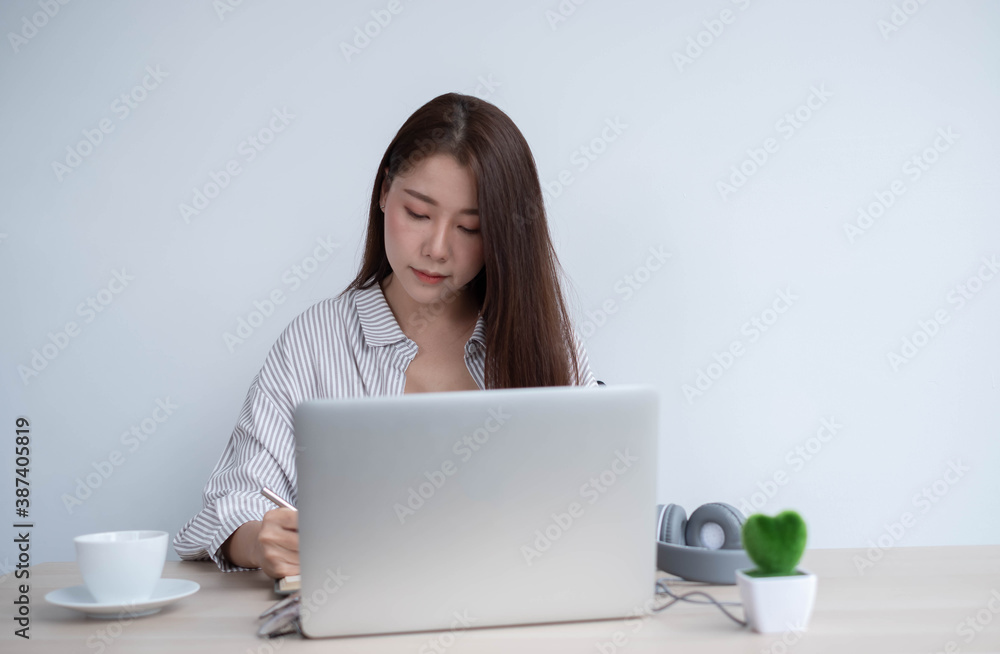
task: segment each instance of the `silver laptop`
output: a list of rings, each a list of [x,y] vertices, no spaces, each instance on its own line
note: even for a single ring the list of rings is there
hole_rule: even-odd
[[[303,632],[311,638],[619,618],[635,615],[654,594],[656,545],[650,519],[655,502],[659,395],[653,387],[635,385],[610,387],[550,387],[411,394],[389,397],[306,401],[294,410],[297,471]]]

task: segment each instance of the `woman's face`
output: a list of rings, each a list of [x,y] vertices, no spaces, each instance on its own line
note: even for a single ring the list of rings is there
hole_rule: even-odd
[[[396,176],[390,187],[383,186],[380,204],[384,206],[386,254],[394,277],[412,300],[420,305],[438,301],[445,290],[458,291],[475,278],[484,265],[483,246],[478,212],[476,180],[471,170],[458,164],[451,155],[437,154],[424,159],[405,175]],[[435,283],[424,278],[417,271],[444,276]]]

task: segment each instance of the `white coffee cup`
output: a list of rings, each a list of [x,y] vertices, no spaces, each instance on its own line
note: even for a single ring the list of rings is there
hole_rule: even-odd
[[[78,566],[86,586],[97,602],[103,604],[127,604],[145,601],[150,598],[162,574],[167,550],[168,533],[164,531],[133,530],[97,533],[78,536],[74,538]]]

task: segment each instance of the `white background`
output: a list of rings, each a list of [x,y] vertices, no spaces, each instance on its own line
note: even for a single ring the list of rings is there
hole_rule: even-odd
[[[659,500],[688,508],[716,500],[771,514],[793,507],[809,522],[811,548],[999,543],[1000,277],[970,283],[977,292],[959,306],[958,289],[1000,256],[997,215],[1000,88],[1000,8],[995,2],[694,2],[563,2],[563,21],[556,2],[403,2],[394,16],[383,2],[246,1],[228,12],[209,2],[70,2],[48,18],[36,1],[2,3],[0,207],[0,351],[1,515],[14,516],[14,419],[31,419],[32,561],[73,560],[72,535],[130,527],[176,531],[200,508],[202,490],[232,431],[249,384],[279,332],[303,309],[342,290],[357,271],[375,168],[398,127],[420,105],[448,90],[476,95],[506,110],[530,143],[547,193],[550,227],[567,279],[567,294],[597,377],[610,384],[649,383],[662,390]],[[276,288],[288,298],[232,352],[222,339]],[[233,159],[242,172],[186,223],[178,209]],[[340,248],[293,291],[285,273],[311,255],[319,238],[332,239]],[[266,127],[275,109],[294,116],[250,162],[240,144]],[[122,270],[134,279],[99,313],[77,312]],[[31,361],[71,320],[80,330],[37,371]],[[858,216],[896,181],[906,190],[861,229]],[[11,571],[17,554],[9,525],[0,543],[0,573]],[[116,449],[123,458],[93,489],[82,485]],[[121,435],[145,420],[150,434],[130,452]],[[342,51],[366,26],[375,36],[349,59]],[[77,145],[105,119],[113,128],[92,148]],[[890,361],[921,328],[929,332],[900,364]],[[158,399],[178,406],[163,423],[153,422]],[[149,67],[165,75],[152,90],[138,90]],[[116,100],[124,93],[144,97],[126,116]],[[67,148],[84,155],[59,174],[52,163],[67,163]],[[780,291],[795,297],[782,313],[772,312]],[[741,165],[748,174],[739,187],[723,188]],[[815,438],[825,419],[840,425],[834,435]],[[650,257],[650,247],[670,254],[662,266]],[[584,148],[601,152],[583,170]],[[752,319],[772,323],[754,336]],[[379,28],[371,11],[392,19]],[[734,342],[741,357],[723,356]]]

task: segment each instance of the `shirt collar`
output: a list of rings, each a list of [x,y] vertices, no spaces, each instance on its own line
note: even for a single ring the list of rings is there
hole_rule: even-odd
[[[472,335],[470,338],[470,342],[477,342],[481,347],[485,348],[485,321],[481,313],[477,319],[476,326]]]
[[[358,290],[355,301],[366,344],[373,347],[389,345],[408,340],[402,331],[385,298],[380,284],[375,282],[369,288]],[[485,348],[485,321],[482,315],[478,315],[477,322],[469,343],[476,342],[480,347]]]

